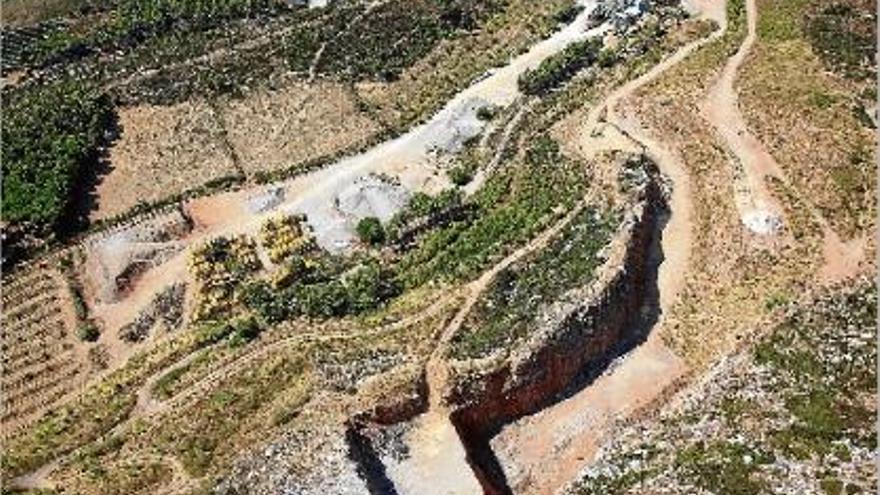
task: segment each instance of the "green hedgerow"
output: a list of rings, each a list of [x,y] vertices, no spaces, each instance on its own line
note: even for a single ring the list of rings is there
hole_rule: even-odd
[[[80,83],[65,82],[46,86],[32,88],[6,96],[2,134],[2,207],[4,221],[23,222],[45,227],[56,227],[72,200],[73,191],[87,168],[95,161],[99,149],[113,121],[113,107],[108,97]]]

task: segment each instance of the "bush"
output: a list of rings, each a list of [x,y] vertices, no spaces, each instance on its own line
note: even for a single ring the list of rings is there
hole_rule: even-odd
[[[809,16],[806,25],[808,38],[815,51],[827,66],[849,78],[862,79],[873,74],[872,63],[876,48],[877,35],[874,17],[869,10],[842,3],[831,3],[821,8],[819,12]]]
[[[77,335],[80,340],[88,342],[93,342],[97,341],[100,336],[100,331],[97,326],[93,323],[89,322],[84,322],[79,324],[77,328]]]
[[[566,82],[578,72],[596,62],[602,47],[602,40],[595,38],[591,38],[580,42],[576,42],[568,46],[561,52],[545,59],[536,69],[525,71],[518,80],[519,89],[524,93],[530,95],[544,94]]]
[[[498,108],[493,105],[487,105],[479,108],[476,112],[476,117],[480,120],[485,121],[489,121],[495,118],[498,112]]]
[[[231,324],[233,329],[231,333],[230,340],[231,345],[236,346],[245,344],[257,338],[260,334],[262,329],[255,318],[251,317],[246,317],[233,321]]]
[[[417,217],[423,211],[433,211],[442,204],[464,203],[451,211],[461,211],[462,215],[441,215],[441,220],[432,223],[431,228],[401,260],[401,279],[411,288],[432,280],[447,281],[465,279],[477,273],[500,253],[524,241],[551,219],[558,207],[569,208],[582,196],[586,181],[581,166],[562,155],[557,144],[548,136],[536,136],[526,153],[524,163],[507,166],[499,173],[490,176],[485,184],[470,198],[462,200],[459,192],[453,190],[436,198],[418,199],[416,194],[400,217]]]
[[[564,8],[558,12],[552,17],[557,22],[561,24],[568,24],[575,20],[576,17],[584,10],[584,6],[579,4],[574,4]]]
[[[463,186],[469,183],[473,178],[473,172],[463,165],[459,165],[449,169],[448,174],[450,179],[455,185],[459,186]]]
[[[483,20],[502,9],[505,3],[496,1],[476,2],[465,0],[392,0],[377,5],[370,13],[338,34],[327,44],[318,70],[323,73],[339,74],[356,79],[371,77],[388,81],[396,79],[401,72],[427,53],[443,39],[451,37],[462,30],[473,29]]]
[[[93,164],[113,122],[113,106],[106,96],[82,84],[66,82],[48,86],[34,87],[4,96],[7,101],[3,112],[2,143],[2,201],[3,219],[10,222],[21,222],[57,229],[73,198],[73,192],[89,166]]]
[[[330,281],[298,287],[296,294],[303,314],[313,318],[327,318],[343,316],[348,313],[350,306],[347,289],[340,281]]]
[[[268,324],[274,324],[285,320],[295,315],[296,311],[295,300],[291,297],[284,297],[287,291],[276,292],[264,281],[257,281],[244,286],[241,291],[240,297],[245,306],[250,310],[254,312]]]
[[[599,67],[605,68],[609,68],[613,66],[618,60],[618,56],[615,50],[610,48],[606,48],[601,50],[598,56],[597,62],[596,62]]]
[[[355,268],[345,279],[345,285],[348,292],[348,298],[350,309],[354,312],[361,312],[375,309],[387,300],[397,295],[400,291],[399,287],[392,272],[385,270],[377,263],[371,262]]]
[[[251,16],[260,13],[269,12],[283,5],[283,2],[271,0],[227,0],[218,2],[207,0],[122,0],[118,9],[119,29],[127,33],[150,32],[172,28],[177,22],[191,28],[194,26],[203,29],[217,25],[226,20]]]
[[[369,245],[374,245],[381,244],[385,239],[385,231],[379,219],[375,217],[367,217],[360,220],[357,225],[356,230],[359,237],[362,242]]]

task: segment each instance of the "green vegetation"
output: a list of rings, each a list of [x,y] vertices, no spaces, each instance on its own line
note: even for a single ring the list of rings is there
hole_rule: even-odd
[[[257,413],[270,405],[275,396],[287,389],[296,388],[307,375],[307,363],[301,356],[287,354],[275,356],[224,381],[209,394],[201,398],[167,424],[159,424],[154,436],[157,447],[164,451],[169,451],[179,458],[187,472],[194,476],[203,476],[215,465],[218,457],[234,455],[237,451],[234,442],[251,431],[263,431],[251,423],[264,421]],[[307,388],[299,387],[306,394]]]
[[[375,217],[366,217],[359,221],[356,227],[356,231],[361,242],[368,245],[377,245],[383,243],[385,239],[385,231],[379,219]]]
[[[477,109],[476,113],[476,117],[480,120],[485,121],[489,121],[493,120],[498,113],[500,109],[494,105],[485,105]]]
[[[100,336],[100,331],[97,326],[93,323],[89,322],[83,322],[78,325],[77,330],[77,335],[80,340],[88,342],[94,342],[98,340]]]
[[[825,64],[849,78],[863,79],[871,75],[876,70],[872,68],[876,47],[877,31],[876,10],[873,4],[865,2],[837,0],[828,4],[816,2],[815,12],[808,16],[806,22],[806,34],[815,51],[822,59]]]
[[[518,163],[507,164],[501,172],[492,176],[463,206],[463,211],[471,212],[464,217],[450,215],[438,222],[440,226],[424,233],[413,248],[406,252],[401,261],[401,280],[409,287],[415,287],[431,281],[448,281],[465,279],[474,275],[506,251],[523,242],[549,223],[562,210],[570,209],[585,191],[587,179],[580,164],[562,155],[556,142],[545,136],[537,136]],[[401,214],[403,218],[419,216],[411,210],[436,209],[434,202],[419,199],[408,211]],[[447,193],[439,203],[454,203],[455,193]]]
[[[875,346],[853,347],[845,335],[835,335],[839,329],[872,329],[876,319],[876,309],[872,291],[862,289],[821,302],[811,311],[800,311],[790,316],[781,327],[755,349],[755,358],[758,363],[772,367],[780,377],[779,388],[785,391],[785,406],[794,419],[793,424],[772,434],[772,441],[787,454],[797,458],[834,453],[833,444],[846,438],[855,445],[870,447],[876,445],[876,438],[872,430],[874,412],[858,397],[872,393],[876,388]],[[840,394],[839,390],[848,390],[848,394]]]
[[[626,434],[639,442],[639,447],[625,443],[600,462],[572,491],[579,494],[624,493],[636,479],[647,492],[661,485],[675,492],[697,488],[715,493],[753,495],[773,493],[773,487],[796,483],[817,487],[809,493],[843,494],[877,491],[874,477],[856,479],[846,473],[873,471],[878,437],[875,428],[877,379],[875,333],[877,313],[876,288],[872,279],[862,279],[826,292],[817,297],[786,304],[785,317],[750,352],[751,361],[731,366],[722,365],[715,376],[685,408],[633,429]],[[656,455],[644,455],[644,445],[665,445]],[[796,463],[803,472],[794,474],[779,467]]]
[[[458,186],[464,186],[469,183],[470,183],[473,178],[475,172],[473,168],[468,167],[462,164],[459,164],[449,169],[448,174],[452,183]]]
[[[63,230],[61,221],[70,211],[74,191],[96,161],[114,118],[113,108],[107,97],[82,84],[67,82],[38,87],[5,95],[2,158],[3,183],[2,188],[3,219],[10,222],[29,224],[39,229],[48,229],[59,233]]]
[[[293,6],[285,0],[227,0],[220,2],[204,0],[121,0],[102,7],[99,12],[73,16],[71,23],[45,24],[42,36],[19,35],[13,56],[3,64],[11,68],[22,66],[47,68],[52,72],[65,72],[97,84],[126,79],[134,70],[156,69],[151,77],[132,79],[121,85],[114,85],[114,96],[123,101],[169,104],[197,95],[238,94],[243,86],[266,83],[288,72],[307,72],[320,48],[325,46],[316,69],[319,74],[360,80],[367,78],[393,79],[442,40],[473,29],[506,6],[504,2],[495,1],[474,3],[462,0],[396,0],[381,3],[367,12],[364,4],[356,2],[331,2],[327,8],[315,9]],[[234,45],[239,45],[234,51],[221,56],[204,58],[197,63],[176,64]],[[71,15],[70,9],[61,9],[58,14]],[[101,56],[113,52],[112,60]]]
[[[399,73],[429,51],[440,40],[454,35],[460,30],[473,29],[490,14],[499,10],[503,2],[492,0],[484,2],[472,2],[464,0],[393,0],[378,5],[365,17],[342,32],[328,44],[322,57],[323,63],[318,67],[321,72],[344,75],[351,78],[360,79],[367,77],[391,80],[397,77]]]
[[[584,10],[584,6],[579,4],[573,4],[561,10],[554,15],[554,20],[561,24],[569,24]]]
[[[318,248],[310,252],[292,257],[281,269],[273,284],[263,280],[251,280],[243,286],[239,298],[244,306],[270,325],[299,316],[307,316],[311,318],[328,318],[356,314],[375,309],[398,294],[400,290],[394,271],[374,259],[358,259],[333,256]]]
[[[506,346],[526,336],[548,301],[557,301],[568,290],[584,286],[589,283],[596,268],[604,261],[597,253],[606,246],[618,222],[610,215],[601,215],[593,209],[587,208],[576,216],[563,232],[553,239],[546,248],[522,263],[500,272],[492,282],[487,295],[476,307],[453,342],[453,354],[460,358],[474,358],[484,356],[501,347]]]
[[[563,51],[544,60],[536,69],[527,71],[520,76],[518,83],[520,90],[526,94],[533,95],[544,94],[566,82],[583,69],[592,65],[597,61],[602,50],[602,41],[597,38],[591,38],[586,40],[570,44]]]
[[[118,28],[124,32],[141,36],[161,30],[170,30],[183,26],[187,29],[196,30],[215,26],[230,19],[238,19],[279,10],[285,6],[285,2],[278,0],[226,0],[222,1],[200,0],[120,0],[116,9]]]
[[[164,400],[166,400],[174,395],[175,386],[183,376],[187,374],[192,366],[192,362],[187,365],[178,367],[171,370],[160,377],[155,383],[151,391],[155,395]]]
[[[259,336],[263,329],[255,318],[251,317],[244,317],[236,320],[231,323],[233,329],[230,338],[230,344],[234,347],[240,346],[252,341]]]
[[[769,493],[769,484],[754,475],[762,465],[770,464],[775,460],[772,456],[740,444],[727,441],[721,441],[708,444],[700,442],[678,453],[676,459],[676,468],[679,474],[703,489],[731,495],[756,495]]]

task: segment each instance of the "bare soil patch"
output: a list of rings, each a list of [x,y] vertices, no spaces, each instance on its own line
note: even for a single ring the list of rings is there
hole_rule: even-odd
[[[224,139],[220,122],[209,104],[202,99],[165,107],[147,105],[119,109],[120,138],[110,150],[111,170],[97,187],[97,206],[91,215],[92,219],[101,219],[125,212],[140,202],[153,202],[201,185],[211,180],[235,174],[237,170]]]
[[[381,127],[365,113],[359,110],[350,91],[341,83],[324,82],[308,83],[293,82],[279,89],[259,90],[242,99],[229,99],[220,103],[223,121],[232,147],[244,173],[266,172],[289,167],[312,158],[328,155],[366,143],[380,131]]]

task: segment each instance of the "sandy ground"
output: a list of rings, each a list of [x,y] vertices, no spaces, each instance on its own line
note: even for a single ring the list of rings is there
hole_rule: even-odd
[[[433,159],[437,150],[458,150],[465,140],[480,133],[486,123],[476,118],[476,110],[487,104],[503,106],[512,103],[518,94],[516,79],[525,70],[536,66],[546,57],[561,50],[571,42],[584,38],[588,34],[584,28],[587,16],[591,9],[587,8],[572,24],[515,59],[508,65],[460,93],[428,122],[395,139],[316,171],[273,186],[283,189],[283,201],[274,208],[264,212],[249,212],[244,207],[249,196],[259,194],[266,187],[220,194],[195,200],[186,205],[196,221],[196,229],[187,240],[191,245],[214,236],[254,232],[267,217],[279,214],[305,214],[319,244],[332,251],[344,250],[355,241],[354,228],[358,219],[339,210],[335,205],[336,198],[359,179],[370,174],[384,174],[398,179],[402,187],[409,191],[437,192],[448,186],[447,176],[435,167]],[[163,264],[145,273],[130,296],[117,303],[97,308],[98,315],[112,327],[117,328],[129,320],[149,302],[151,295],[174,280],[183,280],[186,275],[186,250]]]
[[[647,341],[629,354],[620,358],[601,376],[579,393],[550,407],[507,426],[492,440],[491,445],[504,469],[513,492],[519,494],[552,494],[574,478],[594,457],[603,440],[618,419],[625,418],[652,402],[663,393],[684,370],[684,363],[666,347],[655,331]]]
[[[342,83],[323,82],[309,83],[298,83],[294,82],[276,90],[262,90],[256,91],[241,99],[230,98],[222,100],[219,106],[222,119],[231,146],[238,158],[241,170],[246,174],[283,169],[317,156],[329,155],[342,149],[348,149],[366,141],[380,131],[380,126],[365,114],[357,110],[351,94]]]
[[[617,149],[644,149],[674,183],[670,204],[672,214],[663,232],[664,261],[658,269],[661,319],[646,342],[621,359],[590,386],[562,402],[506,427],[493,443],[512,483],[523,493],[552,493],[568,481],[592,458],[612,424],[650,403],[685,372],[684,363],[661,342],[663,316],[678,296],[690,259],[693,209],[688,176],[678,157],[644,130],[636,117],[619,108],[631,94],[683,60],[707,39],[682,48],[642,76],[618,89],[588,116],[579,145],[585,154]],[[225,193],[192,201],[186,206],[195,221],[195,229],[185,240],[191,245],[216,236],[256,231],[263,219],[281,212],[306,214],[320,244],[334,251],[346,249],[353,241],[353,218],[334,207],[335,199],[359,179],[378,172],[398,178],[404,189],[432,192],[447,186],[447,179],[432,161],[437,151],[456,151],[465,140],[482,132],[486,124],[475,117],[477,109],[487,104],[509,106],[518,96],[516,81],[521,73],[570,43],[601,32],[601,28],[589,32],[583,29],[590,5],[574,23],[459,94],[426,123],[393,140],[309,174],[275,185],[284,191],[279,205],[261,213],[247,210],[247,198],[261,192],[262,188]],[[389,463],[389,474],[403,493],[479,493],[478,485],[464,459],[463,449],[446,413],[442,399],[449,371],[442,358],[442,348],[496,272],[537,247],[552,234],[544,234],[497,265],[468,287],[468,298],[442,337],[438,349],[429,362],[430,412],[415,419],[407,438],[411,456],[399,464]],[[743,223],[757,233],[773,233],[763,230],[781,211],[763,181],[768,176],[782,176],[764,147],[748,133],[738,109],[734,86],[737,70],[754,42],[756,15],[754,0],[748,0],[749,36],[708,94],[703,112],[736,156],[744,172],[741,184],[736,186]],[[160,289],[186,277],[186,251],[144,274],[128,297],[118,303],[96,306],[94,314],[115,329],[131,320]],[[826,226],[825,254],[828,261],[820,277],[829,281],[845,278],[860,266],[862,240],[845,244]],[[694,7],[724,26],[724,1],[695,0]],[[154,403],[146,386],[138,396],[141,413],[152,414],[168,406]],[[264,155],[257,147],[251,160],[260,161]],[[553,466],[547,466],[546,459],[554,459]],[[259,104],[270,108],[270,100]],[[564,219],[554,229],[565,225]]]
[[[483,492],[479,484],[466,460],[466,454],[455,429],[447,416],[441,412],[429,412],[417,418],[403,440],[410,448],[408,457],[401,462],[390,459],[382,459],[387,467],[387,472],[399,494],[440,495],[470,495]]]
[[[509,425],[491,442],[506,472],[509,482],[515,493],[549,494],[557,492],[591,461],[615,422],[636,412],[654,401],[688,371],[684,362],[661,341],[663,316],[677,299],[689,266],[691,247],[693,206],[691,202],[689,178],[679,158],[643,129],[636,118],[619,110],[619,105],[635,92],[683,60],[700,46],[719,36],[719,32],[708,39],[688,44],[640,77],[620,87],[588,116],[581,135],[580,150],[588,157],[607,150],[641,148],[657,163],[662,173],[672,181],[673,189],[670,204],[671,215],[663,232],[662,245],[664,259],[659,268],[658,277],[661,317],[644,343],[620,359],[590,385],[564,401]],[[710,5],[703,15],[721,24],[724,9]]]
[[[736,77],[743,62],[748,56],[757,39],[758,10],[756,0],[746,0],[747,35],[736,54],[729,59],[718,80],[708,93],[701,108],[703,114],[726,144],[742,171],[734,188],[737,204],[743,224],[751,231],[760,235],[777,234],[782,227],[784,220],[781,205],[772,195],[766,183],[768,177],[776,178],[792,188],[791,182],[766,148],[748,129],[738,105],[738,94],[735,88]],[[809,198],[804,198],[810,213],[820,226],[823,233],[822,248],[824,263],[817,276],[820,282],[830,284],[853,277],[860,272],[868,239],[858,238],[844,242]]]

